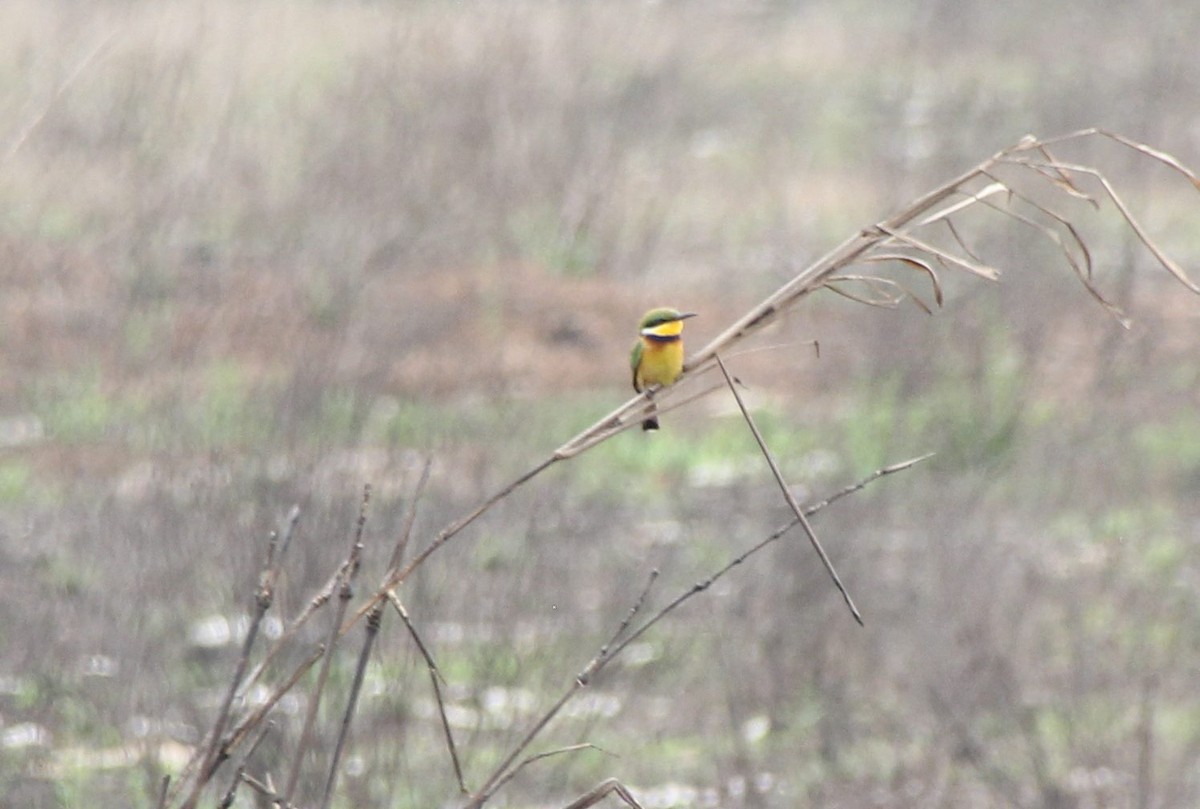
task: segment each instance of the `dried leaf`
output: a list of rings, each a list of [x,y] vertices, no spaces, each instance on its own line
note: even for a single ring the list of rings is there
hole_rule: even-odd
[[[998,270],[983,264],[961,258],[916,238],[906,232],[883,229],[891,239],[902,242],[921,251],[988,280],[998,280],[1000,274]]]
[[[936,303],[939,308],[943,305],[944,298],[942,288],[937,273],[930,263],[916,257],[904,254],[883,253],[873,255],[864,260],[867,263],[875,263],[889,261],[896,261],[901,262],[928,275],[932,286]]]
[[[995,181],[979,191],[969,195],[964,199],[945,207],[921,220],[917,225],[924,226],[943,219],[947,219],[952,215],[973,205],[990,196],[1007,190],[1007,186],[999,181]]]

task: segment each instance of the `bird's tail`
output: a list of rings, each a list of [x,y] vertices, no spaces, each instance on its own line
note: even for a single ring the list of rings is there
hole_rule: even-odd
[[[659,424],[657,414],[657,409],[652,401],[646,411],[646,416],[642,422],[642,429],[645,431],[659,430]]]

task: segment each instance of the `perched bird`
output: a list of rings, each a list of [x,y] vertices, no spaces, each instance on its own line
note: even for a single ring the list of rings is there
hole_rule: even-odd
[[[684,352],[682,337],[683,320],[695,316],[693,312],[681,313],[675,309],[663,307],[649,310],[642,318],[639,324],[639,338],[632,349],[631,362],[634,389],[638,392],[657,386],[665,387],[673,384],[683,370]],[[659,426],[653,403],[652,402],[642,423],[643,430],[658,430]]]

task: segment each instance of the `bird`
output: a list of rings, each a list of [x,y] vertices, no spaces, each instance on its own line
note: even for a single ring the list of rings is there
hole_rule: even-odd
[[[667,307],[657,307],[646,312],[639,322],[639,337],[633,347],[630,359],[634,391],[640,393],[648,389],[652,395],[654,388],[672,385],[683,370],[684,352],[682,337],[683,321],[697,315],[692,312],[683,312]],[[656,430],[660,427],[652,401],[642,424],[643,430]]]

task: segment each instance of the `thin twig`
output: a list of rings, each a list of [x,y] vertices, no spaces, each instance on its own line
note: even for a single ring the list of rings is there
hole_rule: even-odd
[[[187,809],[195,806],[202,790],[227,755],[221,743],[221,738],[229,718],[234,700],[249,664],[250,656],[262,622],[273,601],[275,583],[284,558],[284,550],[288,546],[299,519],[299,509],[295,505],[289,514],[283,543],[280,548],[277,532],[272,532],[269,538],[267,556],[255,596],[255,610],[242,646],[242,651],[210,733],[191,792],[182,806]]]
[[[256,684],[276,657],[286,648],[299,632],[316,613],[331,600],[336,590],[339,579],[342,574],[342,567],[339,566],[312,598],[308,600],[300,613],[296,615],[266,652],[263,657],[251,670],[239,687],[239,698],[244,699],[250,688]]]
[[[343,617],[352,594],[352,583],[358,571],[363,544],[362,540],[370,497],[370,486],[366,485],[364,491],[360,511],[350,548],[339,579],[339,600],[330,627],[321,667],[309,703],[283,796],[283,804],[291,805],[311,739],[313,726],[332,664],[336,644],[341,634],[340,629]]]
[[[389,576],[374,596],[354,613],[344,631],[371,611],[378,604],[387,598],[387,592],[400,584],[431,555],[495,505],[510,495],[517,489],[561,459],[552,455],[524,473],[480,504],[475,509],[446,526],[435,538],[406,565]]]
[[[626,647],[640,639],[647,631],[688,600],[707,590],[720,579],[768,546],[780,539],[799,523],[799,518],[793,518],[790,522],[778,527],[767,536],[732,559],[705,580],[698,582],[661,608],[657,613],[622,640],[609,654],[610,659],[619,655]],[[922,456],[881,468],[862,479],[807,507],[803,512],[806,518],[838,501],[864,488],[871,483],[881,478],[907,469],[933,456],[933,452]]]
[[[421,500],[430,475],[432,463],[432,457],[426,457],[421,472],[407,508],[401,530],[393,549],[388,565],[388,574],[391,574],[404,558],[418,511],[417,507]]]
[[[534,724],[494,770],[467,805],[468,809],[479,809],[507,779],[505,775],[516,760],[573,697],[590,683],[592,677],[613,659],[626,644],[622,643],[614,648],[644,604],[647,596],[658,576],[658,570],[652,570],[646,584],[626,616],[610,638],[584,667],[561,696]]]
[[[221,746],[226,751],[230,751],[237,747],[253,729],[257,728],[278,703],[314,665],[324,657],[324,645],[319,645],[310,652],[309,656],[299,663],[285,680],[272,691],[264,701],[235,724]]]
[[[588,743],[580,743],[532,755],[524,759],[504,775],[494,786],[493,793],[499,790],[510,781],[525,767],[542,760],[564,754],[586,750],[595,750],[608,755],[613,755],[598,746]]]
[[[269,722],[264,724],[259,734],[243,754],[229,787],[219,805],[220,809],[228,809],[234,802],[238,786],[243,782],[247,764],[250,758],[265,738],[273,724]]]
[[[374,643],[379,633],[381,616],[373,612],[366,622],[366,629],[363,643],[356,666],[349,695],[329,766],[325,785],[320,805],[321,809],[328,809],[336,783],[342,757],[349,734],[350,726],[355,713],[366,670]]]
[[[651,572],[648,582],[628,614],[611,638],[575,678],[563,694],[535,723],[522,739],[516,748],[494,772],[466,806],[466,809],[477,809],[485,804],[496,791],[498,783],[510,766],[557,714],[590,680],[599,671],[660,621],[688,600],[705,591],[726,574],[772,543],[779,539],[799,523],[799,517],[778,528],[768,536],[733,559],[707,579],[694,585],[667,604],[631,633],[625,634],[633,619],[642,607],[658,575],[657,569]],[[905,470],[931,457],[932,453],[882,468],[804,510],[804,517],[810,516],[835,502],[860,490],[874,481],[888,475]]]
[[[863,626],[863,620],[849,593],[837,573],[805,515],[786,482],[776,461],[757,427],[719,354],[714,357],[722,372],[743,416],[770,468],[773,475],[781,490],[786,501],[793,511],[816,552],[858,624]]]

